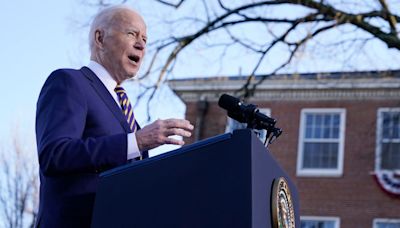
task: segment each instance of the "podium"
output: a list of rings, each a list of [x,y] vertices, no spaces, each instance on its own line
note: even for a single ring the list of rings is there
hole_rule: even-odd
[[[274,159],[254,133],[247,129],[221,135],[198,142],[167,153],[112,169],[101,174],[93,213],[92,228],[109,227],[161,228],[168,227],[179,228],[246,227],[276,227],[278,222],[285,223],[291,227],[295,224],[300,227],[298,212],[299,208],[296,188],[288,176]],[[285,178],[285,182],[277,181]]]

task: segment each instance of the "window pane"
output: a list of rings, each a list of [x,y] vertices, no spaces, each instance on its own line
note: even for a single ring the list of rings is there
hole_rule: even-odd
[[[306,220],[301,220],[301,228],[334,228],[335,226],[335,222],[333,221],[324,221]]]
[[[333,130],[333,137],[331,138],[337,138],[338,140],[339,136],[340,122],[340,115],[338,114],[332,114],[333,122],[332,126]]]
[[[328,126],[324,126],[323,131],[323,138],[331,138],[331,128]]]
[[[322,130],[321,126],[316,126],[314,130],[314,137],[312,138],[318,138],[316,139],[322,138]]]
[[[332,130],[332,138],[338,139],[339,137],[339,127],[333,127]]]
[[[335,114],[329,113],[320,114],[312,113],[306,113],[305,134],[306,139],[339,139],[340,116],[339,114],[333,113]]]
[[[314,127],[315,129],[314,120],[314,115],[312,114],[307,114],[306,116],[306,120],[305,137],[309,139],[310,138],[314,138]]]
[[[304,145],[303,160],[303,168],[337,168],[338,162],[338,143],[305,143]]]
[[[390,138],[390,117],[389,113],[383,113],[382,128],[383,138],[386,139]]]
[[[324,125],[327,126],[331,126],[332,124],[332,115],[326,115],[324,119]]]
[[[314,116],[310,114],[307,114],[306,119],[306,126],[312,126],[313,124],[313,118]]]
[[[393,133],[392,137],[396,139],[399,139],[400,137],[399,133],[400,127],[400,120],[399,122],[400,113],[393,113],[392,117],[393,125]]]
[[[377,222],[376,225],[377,228],[400,228],[400,221],[399,223],[395,222],[397,223],[381,222]]]
[[[333,114],[333,126],[339,126],[340,124],[340,115],[338,114]]]
[[[314,129],[315,135],[314,133],[314,138],[322,138],[322,129],[323,125],[322,120],[323,117],[322,114],[315,114],[315,131]]]
[[[400,143],[382,143],[381,158],[381,168],[391,170],[400,169]]]
[[[312,138],[312,128],[308,126],[306,128],[306,138],[308,139]]]
[[[383,139],[400,139],[400,112],[385,112],[387,113],[383,113],[382,129]]]
[[[315,125],[318,126],[322,126],[322,124],[323,114],[315,114]]]

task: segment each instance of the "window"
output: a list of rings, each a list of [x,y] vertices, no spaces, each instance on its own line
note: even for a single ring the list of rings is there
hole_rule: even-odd
[[[400,108],[382,108],[378,110],[377,131],[377,148],[376,152],[377,164],[377,170],[400,170]]]
[[[299,137],[299,150],[297,164],[297,175],[302,176],[342,176],[343,166],[345,119],[345,109],[302,109]]]
[[[225,131],[226,133],[229,132],[233,132],[233,130],[239,129],[243,129],[247,128],[247,124],[245,123],[240,123],[237,121],[229,117],[228,118],[227,123]],[[266,131],[264,130],[254,130],[258,135],[261,141],[264,142],[265,140],[266,135]],[[266,108],[260,108],[259,111],[264,114],[268,116],[272,115],[271,114],[271,110]]]
[[[373,228],[400,228],[400,219],[374,219],[373,224]]]
[[[336,217],[323,217],[307,216],[303,216],[299,219],[301,220],[301,224],[300,227],[303,228],[339,228],[340,226],[340,219]]]

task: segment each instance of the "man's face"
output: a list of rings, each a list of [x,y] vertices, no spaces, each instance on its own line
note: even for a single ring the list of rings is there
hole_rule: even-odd
[[[100,53],[101,63],[116,81],[120,84],[126,79],[134,77],[138,71],[145,54],[146,42],[146,26],[142,18],[135,12],[128,10],[123,10],[115,15],[110,24],[111,24],[110,28],[105,32]]]

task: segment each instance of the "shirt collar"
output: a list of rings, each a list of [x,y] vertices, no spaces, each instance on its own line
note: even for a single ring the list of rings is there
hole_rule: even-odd
[[[96,62],[92,60],[90,60],[89,64],[86,66],[91,70],[95,73],[95,74],[105,86],[110,93],[113,94],[115,89],[117,85],[117,83],[111,76],[103,66]]]

